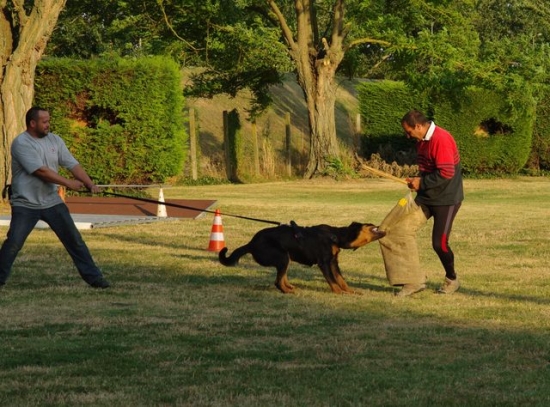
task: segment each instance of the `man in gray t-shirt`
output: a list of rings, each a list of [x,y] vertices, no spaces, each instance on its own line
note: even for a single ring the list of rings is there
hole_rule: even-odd
[[[5,284],[17,255],[29,235],[39,220],[46,222],[60,239],[85,282],[96,288],[108,288],[109,284],[93,260],[89,251],[74,223],[66,205],[57,192],[58,184],[75,191],[85,188],[92,192],[97,193],[99,189],[69,151],[61,138],[49,132],[50,118],[48,111],[34,106],[26,114],[26,131],[16,137],[11,145],[12,165],[12,181],[10,199],[12,216],[7,237],[0,250],[0,286]],[[74,179],[65,178],[58,173],[59,167],[64,167],[72,173]]]
[[[52,170],[57,174],[60,166],[70,170],[80,163],[71,155],[62,139],[52,132],[41,138],[37,138],[25,131],[14,140],[11,147],[12,160],[12,188],[11,205],[26,207],[32,209],[44,209],[62,203],[62,199],[57,192],[57,185],[50,182],[45,182],[33,173],[44,166]]]

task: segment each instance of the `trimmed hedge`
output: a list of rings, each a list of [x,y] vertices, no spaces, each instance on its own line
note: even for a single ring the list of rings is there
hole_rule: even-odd
[[[515,110],[509,109],[502,96],[496,93],[478,89],[469,89],[467,93],[468,100],[459,108],[453,108],[450,103],[439,105],[434,108],[434,115],[439,125],[447,129],[454,135],[460,150],[462,164],[465,172],[479,175],[488,174],[516,174],[524,167],[527,162],[531,148],[535,106],[534,100],[527,95],[523,100],[515,100]]]
[[[528,164],[528,168],[537,171],[550,171],[550,86],[546,86],[540,90],[536,111],[536,116],[533,133],[533,141],[532,148]]]
[[[409,164],[415,164],[415,157],[414,143],[406,138],[400,123],[403,116],[408,110],[418,109],[428,113],[428,103],[416,93],[409,90],[400,82],[382,80],[362,83],[358,88],[359,107],[364,127],[364,133],[361,144],[362,154],[369,158],[372,154],[379,154],[382,159],[390,163],[394,161],[400,165]]]
[[[516,100],[511,108],[506,99],[497,93],[478,89],[468,89],[463,100],[459,101],[455,100],[436,104],[409,91],[403,83],[388,81],[364,83],[358,88],[360,107],[366,127],[363,139],[364,154],[378,153],[387,161],[396,161],[400,164],[410,164],[410,141],[404,137],[400,122],[403,115],[412,108],[420,109],[435,120],[437,124],[451,132],[455,138],[460,149],[462,164],[466,173],[479,175],[488,174],[515,174],[525,166],[530,155],[535,111],[535,103],[531,95],[527,94]]]
[[[63,138],[72,152],[97,184],[144,184],[165,182],[167,178],[181,174],[186,153],[188,137],[184,128],[183,115],[184,103],[181,74],[176,63],[166,58],[155,57],[138,59],[101,59],[93,60],[43,59],[37,66],[35,88],[35,104],[47,109],[51,112],[52,131]]]

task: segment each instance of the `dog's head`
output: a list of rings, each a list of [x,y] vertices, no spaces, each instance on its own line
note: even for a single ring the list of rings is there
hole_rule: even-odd
[[[369,223],[364,223],[352,222],[348,228],[348,233],[347,246],[342,248],[356,249],[365,245],[369,243],[377,240],[384,237],[387,233],[377,228],[379,227]]]

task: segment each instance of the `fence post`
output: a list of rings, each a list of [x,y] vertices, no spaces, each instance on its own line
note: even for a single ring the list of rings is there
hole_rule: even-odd
[[[225,111],[223,112],[224,122],[224,146],[226,162],[226,171],[228,180],[232,182],[241,182],[238,175],[239,169],[239,161],[243,158],[241,157],[242,151],[242,131],[238,109],[233,109],[231,112]]]
[[[257,129],[257,125],[255,121],[254,120],[251,124],[252,138],[254,154],[254,167],[255,175],[258,176],[260,175],[259,148]]]
[[[362,127],[361,118],[361,114],[357,112],[355,123],[354,142],[355,146],[355,150],[359,152],[361,145],[360,139],[361,140]]]
[[[229,120],[228,111],[224,109],[223,114],[223,141],[225,161],[226,171],[226,176],[229,181],[232,177],[232,162],[230,152],[229,129]]]
[[[290,113],[287,112],[285,115],[285,145],[286,155],[287,175],[292,177],[292,170],[291,155],[292,151],[291,146],[291,120]]]

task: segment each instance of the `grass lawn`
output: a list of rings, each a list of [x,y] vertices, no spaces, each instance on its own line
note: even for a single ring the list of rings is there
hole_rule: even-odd
[[[451,242],[463,288],[455,295],[444,296],[433,293],[443,280],[443,270],[430,246],[431,221],[417,234],[421,262],[429,278],[429,289],[410,298],[396,298],[388,285],[378,243],[341,253],[340,264],[348,283],[359,295],[333,295],[318,269],[292,264],[288,279],[297,286],[297,293],[285,296],[274,288],[275,271],[258,266],[248,255],[234,268],[223,267],[207,249],[214,215],[208,214],[198,219],[96,229],[81,232],[112,286],[109,290],[92,290],[80,279],[66,252],[50,230],[34,230],[20,254],[7,284],[0,291],[0,406],[515,406],[550,406],[550,178],[522,178],[500,180],[466,180],[466,199],[456,219]],[[249,240],[256,231],[269,225],[228,216],[234,214],[306,226],[324,222],[339,227],[356,220],[378,224],[408,190],[402,185],[387,180],[367,179],[341,182],[323,180],[247,185],[223,185],[164,189],[165,198],[216,199],[222,214],[225,242],[230,251]]]

